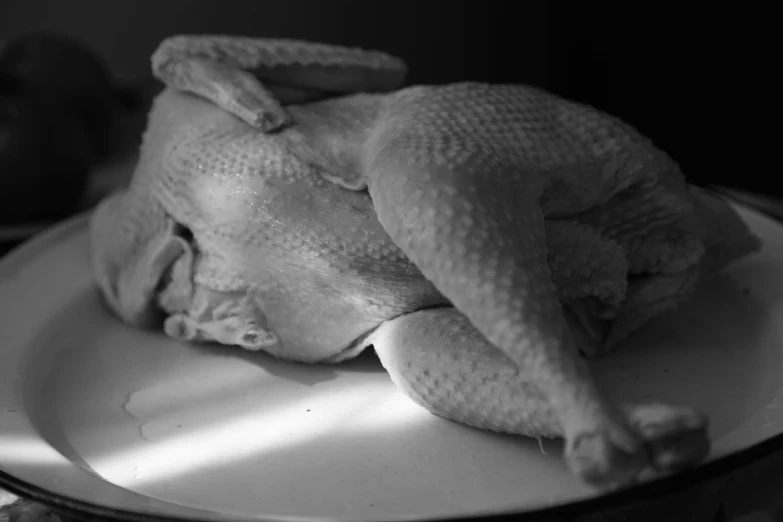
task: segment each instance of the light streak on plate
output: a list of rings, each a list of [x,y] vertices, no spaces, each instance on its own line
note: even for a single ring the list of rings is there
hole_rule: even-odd
[[[405,396],[402,392],[396,390],[381,397],[377,401],[357,413],[356,418],[359,430],[376,430],[384,428],[396,427],[426,420],[432,418],[432,414]]]
[[[94,470],[112,482],[125,483],[131,479],[137,484],[181,477],[211,465],[225,466],[242,459],[308,442],[315,437],[334,431],[352,431],[356,429],[369,428],[374,423],[401,422],[402,418],[419,410],[395,389],[382,385],[363,388],[358,394],[356,388],[346,388],[318,393],[277,408],[242,412],[232,419],[222,419],[215,425],[203,425],[155,439],[128,450],[122,450],[90,463]]]
[[[43,440],[28,437],[0,435],[0,464],[42,465],[61,464],[63,459],[62,455],[50,446]]]

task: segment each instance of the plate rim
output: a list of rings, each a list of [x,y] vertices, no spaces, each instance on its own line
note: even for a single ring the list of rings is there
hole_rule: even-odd
[[[698,488],[710,480],[717,480],[783,449],[783,432],[736,452],[721,456],[697,467],[632,487],[560,505],[538,508],[532,510],[478,513],[455,517],[435,517],[430,520],[456,521],[481,519],[496,522],[519,522],[587,515],[609,509],[618,510],[660,499],[685,490]],[[10,493],[25,499],[40,503],[61,514],[77,517],[98,517],[102,519],[120,522],[192,522],[190,518],[167,515],[161,515],[107,506],[58,493],[16,477],[0,468],[0,486]],[[88,210],[72,216],[39,233],[11,250],[0,259],[0,267],[14,265],[35,254],[58,237],[77,227],[85,226],[92,211]],[[740,200],[731,193],[718,187],[707,187],[708,191],[728,201],[733,205],[764,217],[779,226],[783,226],[783,218],[763,208]],[[298,519],[312,521],[310,517],[271,517],[258,516],[258,522],[290,522]],[[240,518],[230,516],[223,518],[228,522],[235,520],[246,522],[246,517]],[[405,521],[426,519],[402,516],[396,520]]]
[[[37,222],[25,222],[18,224],[5,224],[0,227],[0,242],[11,242],[24,241],[44,231],[57,224],[57,219]]]

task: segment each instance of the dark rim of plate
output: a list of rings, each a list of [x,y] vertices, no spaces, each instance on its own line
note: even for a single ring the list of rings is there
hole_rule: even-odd
[[[702,483],[719,478],[783,449],[783,432],[743,450],[720,458],[695,468],[639,485],[595,497],[566,504],[529,511],[479,514],[448,518],[436,517],[422,519],[405,517],[400,520],[462,521],[479,519],[493,522],[554,521],[577,516],[582,517],[596,512],[621,510],[643,504],[691,489],[698,488]],[[193,522],[188,517],[162,516],[108,507],[55,493],[17,478],[0,469],[0,486],[15,495],[43,504],[55,512],[81,520],[98,519],[108,521],[139,522]],[[720,187],[709,187],[711,191],[741,206],[748,207],[783,225],[783,216],[745,201],[731,190]],[[294,522],[298,517],[285,516],[280,518],[270,517],[257,517],[257,522]],[[313,521],[312,516],[300,520]],[[224,517],[227,522],[231,521],[232,517]],[[242,521],[246,522],[247,518],[243,516]]]

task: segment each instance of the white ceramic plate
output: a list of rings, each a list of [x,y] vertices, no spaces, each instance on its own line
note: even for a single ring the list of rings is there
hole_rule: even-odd
[[[236,349],[179,344],[155,332],[136,331],[121,324],[102,309],[89,269],[84,216],[54,228],[0,262],[0,485],[44,501],[84,512],[128,520],[147,516],[196,520],[329,519],[370,521],[454,517],[493,513],[527,513],[595,498],[597,494],[572,477],[563,466],[560,443],[499,435],[470,428],[432,416],[400,395],[371,353],[336,367],[291,364]],[[743,217],[766,243],[762,253],[739,263],[703,287],[689,303],[673,315],[653,322],[621,351],[595,365],[603,381],[630,400],[655,398],[690,404],[710,414],[714,449],[710,463],[685,476],[689,482],[725,469],[729,454],[749,456],[763,441],[783,439],[783,233],[783,226],[753,211],[740,208]],[[675,487],[679,476],[656,483]]]

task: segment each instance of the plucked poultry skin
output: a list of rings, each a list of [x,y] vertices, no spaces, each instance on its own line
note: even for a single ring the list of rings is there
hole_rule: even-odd
[[[399,389],[435,414],[481,428],[524,435],[565,437],[567,461],[575,474],[600,487],[615,487],[696,464],[710,452],[706,417],[686,406],[622,403],[622,397],[607,397],[596,387],[587,359],[611,349],[652,318],[675,308],[690,295],[699,279],[758,248],[758,242],[726,203],[688,184],[674,161],[629,125],[599,111],[528,86],[473,83],[397,88],[389,74],[403,70],[399,61],[376,54],[363,63],[361,51],[297,42],[211,37],[178,37],[164,42],[153,58],[153,70],[169,86],[155,100],[131,186],[101,202],[91,219],[92,260],[96,278],[111,311],[131,325],[162,328],[169,336],[186,341],[215,341],[302,362],[340,362],[372,344]],[[369,89],[349,85],[342,94],[314,102],[286,105],[258,80],[298,63],[302,71],[325,64],[323,70],[365,66],[368,79],[384,73],[386,84]],[[295,87],[313,88],[299,78],[287,79]]]

